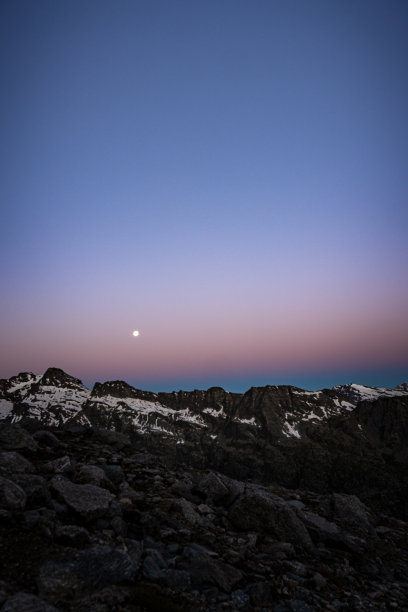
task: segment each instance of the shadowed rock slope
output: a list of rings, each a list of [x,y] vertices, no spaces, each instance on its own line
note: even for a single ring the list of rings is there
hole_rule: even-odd
[[[274,483],[263,485],[183,463],[169,465],[166,453],[148,452],[141,444],[150,438],[138,433],[137,445],[126,433],[69,423],[62,426],[45,426],[38,420],[26,421],[24,426],[3,420],[0,424],[0,604],[2,612],[111,612],[239,610],[273,610],[277,612],[328,610],[375,610],[407,609],[408,583],[407,523],[366,505],[356,496],[333,491],[321,493],[299,487],[288,489]],[[346,418],[337,422],[337,437],[347,436],[350,424]],[[367,407],[354,417],[363,424]],[[375,443],[383,430],[369,432]],[[393,452],[381,437],[382,449]]]

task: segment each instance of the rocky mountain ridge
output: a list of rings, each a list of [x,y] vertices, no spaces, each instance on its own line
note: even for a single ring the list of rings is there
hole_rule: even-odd
[[[141,432],[156,430],[168,435],[177,435],[177,422],[181,421],[210,429],[215,418],[258,427],[265,427],[277,437],[281,436],[300,438],[304,429],[303,422],[316,423],[352,411],[360,400],[373,401],[382,397],[408,397],[408,382],[393,389],[376,389],[353,383],[319,391],[308,391],[291,386],[277,386],[253,387],[243,394],[229,392],[217,386],[204,391],[157,393],[136,389],[122,381],[112,381],[95,384],[91,392],[80,381],[57,368],[49,368],[43,376],[30,373],[22,373],[7,380],[0,380],[0,418],[17,422],[22,418],[34,418],[50,425],[61,424],[72,421],[89,426],[96,409],[106,419],[116,411],[122,420]],[[183,444],[182,435],[178,441]]]
[[[289,488],[304,488],[324,493],[335,490],[348,494],[357,494],[370,506],[389,511],[402,518],[408,517],[408,479],[406,475],[408,458],[408,392],[403,385],[385,395],[358,402],[349,395],[355,391],[354,385],[328,390],[308,391],[288,386],[253,387],[243,394],[231,393],[217,387],[203,391],[155,393],[135,389],[123,381],[96,383],[92,391],[85,388],[79,380],[56,368],[50,368],[41,376],[25,373],[0,382],[0,417],[7,422],[23,424],[32,420],[51,427],[70,426],[107,429],[129,435],[135,447],[159,454],[169,466],[185,464],[201,469],[214,469],[231,477],[266,484],[273,482]]]
[[[52,367],[41,377],[27,372],[0,383],[0,612],[168,612],[220,610],[295,612],[367,610],[380,612],[408,609],[408,398],[403,384],[393,396],[388,394],[359,401],[336,389],[312,392],[288,386],[252,388],[242,395],[220,389],[156,394],[135,389],[121,381],[96,383],[92,391],[61,370]]]

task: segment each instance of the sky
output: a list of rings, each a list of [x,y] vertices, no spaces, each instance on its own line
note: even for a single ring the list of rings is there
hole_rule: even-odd
[[[0,280],[0,378],[26,371],[42,373],[49,366],[60,367],[90,386],[96,381],[122,379],[135,386],[156,391],[221,386],[233,392],[264,384],[291,384],[311,389],[354,381],[375,386],[393,386],[408,379],[408,118],[408,3],[404,0],[67,0],[2,0],[0,7],[0,54],[2,93],[0,100]]]

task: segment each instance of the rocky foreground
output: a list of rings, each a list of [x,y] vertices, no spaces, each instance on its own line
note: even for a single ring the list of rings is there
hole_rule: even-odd
[[[315,610],[408,610],[408,565],[407,522],[363,504],[356,495],[296,489],[240,481],[212,470],[189,467],[188,461],[171,466],[159,454],[136,448],[127,434],[71,423],[51,428],[36,420],[21,424],[2,421],[0,425],[0,612],[53,612],[57,610],[81,612],[139,611],[270,610],[277,612],[307,612]]]

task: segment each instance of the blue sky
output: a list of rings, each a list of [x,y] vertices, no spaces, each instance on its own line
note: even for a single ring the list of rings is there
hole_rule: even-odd
[[[4,89],[1,104],[1,199],[3,207],[0,269],[3,287],[0,339],[4,348],[0,375],[9,376],[21,370],[40,371],[55,364],[86,380],[121,377],[140,386],[210,386],[214,382],[238,389],[252,380],[265,384],[285,379],[314,386],[323,378],[343,383],[365,371],[364,380],[376,384],[396,384],[407,367],[407,240],[408,145],[407,122],[408,7],[406,2],[348,1],[170,2],[5,0],[0,7],[1,70]],[[140,343],[129,346],[129,334],[134,327],[141,328]]]

